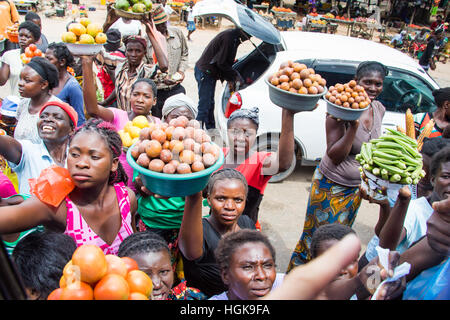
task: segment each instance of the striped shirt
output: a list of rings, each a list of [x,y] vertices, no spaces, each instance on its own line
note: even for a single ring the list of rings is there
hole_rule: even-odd
[[[428,112],[424,113],[419,113],[414,115],[414,121],[417,129],[417,126],[420,133],[421,133],[426,125],[433,117],[432,113]],[[429,138],[442,137],[443,129],[438,127],[436,123],[435,124],[429,137]]]
[[[119,65],[116,70],[115,81],[115,86],[117,101],[117,107],[122,110],[129,111],[131,110],[130,100],[131,96],[131,89],[133,84],[137,79],[142,78],[152,79],[155,77],[157,69],[156,65],[146,64],[142,61],[140,65],[136,69],[135,73],[131,76],[129,73],[130,66],[128,61],[126,61]]]

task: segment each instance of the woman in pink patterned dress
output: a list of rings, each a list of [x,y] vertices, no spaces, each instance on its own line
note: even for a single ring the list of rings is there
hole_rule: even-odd
[[[0,208],[0,234],[18,232],[40,225],[58,232],[63,232],[73,237],[78,246],[85,244],[94,244],[100,247],[105,254],[116,254],[121,242],[135,231],[134,215],[137,209],[135,193],[126,187],[127,177],[119,160],[122,146],[120,137],[110,124],[96,119],[90,119],[86,124],[78,129],[70,141],[67,158],[67,169],[72,181],[62,183],[74,186],[71,192],[62,195],[59,203],[48,204],[48,194],[44,195],[32,189],[33,196],[19,205]],[[38,181],[42,182],[44,178],[42,174]],[[59,190],[55,186],[52,190]]]

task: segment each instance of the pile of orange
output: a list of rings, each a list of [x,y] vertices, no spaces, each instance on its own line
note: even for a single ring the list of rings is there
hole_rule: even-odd
[[[316,74],[314,69],[308,67],[304,64],[292,61],[288,61],[281,64],[278,71],[268,78],[270,83],[278,88],[292,93],[305,94],[319,94],[324,92],[326,83],[327,81],[318,74]]]
[[[288,8],[278,7],[274,6],[273,8],[272,6],[272,10],[276,12],[289,12],[289,13],[293,12],[292,10]]]
[[[362,86],[358,85],[355,80],[351,80],[350,82],[343,84],[338,83],[334,86],[330,86],[329,91],[325,95],[325,99],[334,104],[340,106],[347,108],[356,109],[364,109],[371,103],[370,99]]]
[[[152,292],[153,286],[151,279],[145,272],[139,270],[136,261],[127,257],[120,257],[113,255],[105,255],[99,247],[94,245],[82,245],[75,250],[71,259],[66,265],[59,283],[60,287],[51,292],[46,300],[149,300]]]
[[[200,123],[196,120],[188,120],[186,116],[182,116],[173,119],[168,123],[156,124],[152,123],[140,130],[139,139],[131,150],[131,155],[141,167],[157,172],[169,174],[186,174],[201,171],[215,164],[220,155],[220,148],[215,144],[211,142],[211,138],[204,130],[200,128]]]
[[[35,44],[30,44],[20,56],[20,58],[23,64],[26,64],[30,62],[33,57],[44,57],[44,56],[43,52],[40,49],[39,50]]]
[[[103,28],[101,24],[92,22],[88,17],[82,17],[79,22],[75,22],[71,23],[68,27],[68,31],[64,32],[61,37],[63,42],[67,43],[84,44],[104,44],[107,40],[106,34],[103,32]]]

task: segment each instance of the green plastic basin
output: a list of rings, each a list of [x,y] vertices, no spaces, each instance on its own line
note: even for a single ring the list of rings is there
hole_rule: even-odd
[[[126,157],[127,161],[134,170],[136,170],[141,178],[143,185],[152,192],[159,195],[167,197],[182,197],[194,194],[204,189],[206,186],[212,173],[219,169],[224,164],[224,155],[222,150],[220,147],[220,154],[219,158],[213,166],[199,172],[184,174],[168,174],[152,171],[139,166],[131,155],[131,151],[134,145],[128,149]]]

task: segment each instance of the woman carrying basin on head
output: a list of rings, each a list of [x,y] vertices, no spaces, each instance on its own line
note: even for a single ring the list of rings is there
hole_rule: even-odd
[[[263,152],[259,152],[255,150],[255,145],[259,123],[258,107],[252,109],[240,109],[233,112],[228,119],[227,126],[228,147],[223,149],[225,158],[224,164],[221,168],[233,168],[242,173],[245,177],[249,186],[248,200],[243,214],[249,216],[257,225],[259,208],[266,187],[268,182],[272,176],[288,169],[291,165],[295,149],[294,134],[294,116],[296,112],[285,109],[282,110],[282,123],[277,153]]]
[[[130,96],[128,100],[130,108],[128,111],[117,108],[110,107],[104,107],[98,104],[96,96],[95,82],[93,73],[91,72],[94,58],[91,56],[81,56],[83,75],[83,97],[86,110],[89,115],[96,118],[101,119],[110,123],[115,127],[116,131],[123,130],[126,124],[130,121],[139,116],[144,116],[148,122],[157,124],[161,123],[160,119],[151,115],[151,109],[156,103],[156,94],[157,92],[156,85],[151,79],[143,78],[139,78],[135,80],[130,89]],[[122,152],[119,158],[128,177],[128,186],[134,191],[134,186],[132,182],[133,170],[126,160],[126,153]]]
[[[326,131],[327,147],[326,152],[314,173],[308,203],[303,232],[294,250],[288,268],[288,272],[294,267],[308,262],[311,258],[309,250],[312,235],[319,226],[330,223],[340,223],[351,227],[356,217],[361,201],[359,190],[360,180],[359,164],[354,158],[360,151],[362,143],[367,142],[380,136],[382,121],[385,112],[385,108],[380,102],[375,100],[383,90],[384,79],[388,72],[387,68],[380,63],[371,61],[361,62],[356,71],[355,80],[358,85],[364,88],[372,102],[357,121],[345,121],[337,119],[327,114],[326,121]]]

